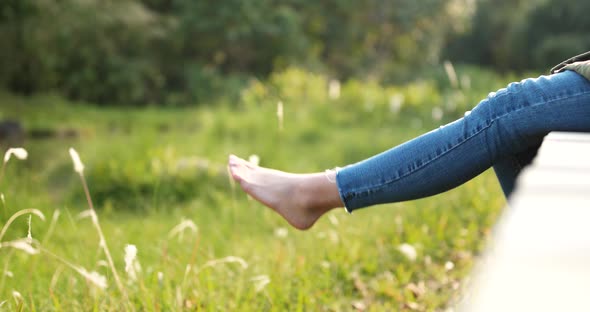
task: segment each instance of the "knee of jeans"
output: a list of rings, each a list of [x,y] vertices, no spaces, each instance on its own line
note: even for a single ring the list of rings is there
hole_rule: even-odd
[[[472,111],[467,114],[473,118],[483,119],[488,126],[493,120],[514,110],[521,108],[531,102],[531,94],[539,93],[540,92],[532,79],[526,79],[519,82],[512,82],[505,87],[494,92],[490,92],[486,98],[481,101]]]

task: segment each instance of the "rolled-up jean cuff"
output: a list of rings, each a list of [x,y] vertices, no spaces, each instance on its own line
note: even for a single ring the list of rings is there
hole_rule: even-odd
[[[348,178],[344,177],[347,175],[342,173],[348,169],[346,168],[342,168],[336,172],[336,183],[338,190],[340,198],[344,206],[345,211],[351,214],[353,210],[360,208],[362,207],[358,205],[355,205],[354,201],[351,201],[349,196],[346,196],[347,193],[345,185],[349,185],[351,181],[347,182],[343,182]]]

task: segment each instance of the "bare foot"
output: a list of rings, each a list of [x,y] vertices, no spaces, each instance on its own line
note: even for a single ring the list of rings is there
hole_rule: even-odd
[[[327,178],[324,173],[296,174],[260,167],[234,155],[229,156],[229,168],[233,179],[240,184],[243,190],[255,199],[274,210],[289,222],[294,227],[301,230],[310,228],[317,220],[322,215],[330,209],[342,206],[337,187],[334,182],[334,177]]]

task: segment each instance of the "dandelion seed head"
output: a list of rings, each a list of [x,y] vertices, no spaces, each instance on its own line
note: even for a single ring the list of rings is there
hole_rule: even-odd
[[[4,163],[7,163],[13,154],[17,159],[23,160],[27,159],[28,155],[28,152],[23,148],[9,148],[6,152],[4,158]]]
[[[407,259],[411,261],[415,261],[417,257],[417,252],[414,246],[411,245],[406,243],[404,243],[398,246],[398,251],[404,255]]]
[[[454,264],[452,261],[447,261],[445,264],[445,270],[449,271],[453,269],[455,265]]]
[[[74,168],[75,172],[80,173],[78,174],[83,174],[84,168],[84,167],[83,163],[82,163],[78,153],[77,152],[74,148],[70,148],[69,151],[69,153],[71,157],[74,164]]]

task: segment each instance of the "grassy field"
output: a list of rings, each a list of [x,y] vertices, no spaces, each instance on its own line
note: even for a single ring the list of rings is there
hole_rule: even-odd
[[[27,140],[28,160],[9,160],[0,188],[5,198],[0,205],[1,225],[20,209],[37,208],[45,215],[45,222],[33,215],[30,232],[41,252],[33,256],[15,248],[0,247],[0,309],[32,311],[181,311],[347,311],[351,310],[382,311],[443,311],[459,299],[465,279],[482,248],[490,229],[505,201],[490,170],[470,183],[442,195],[421,200],[368,208],[349,215],[342,210],[332,211],[308,231],[297,232],[275,214],[247,197],[227,178],[225,163],[230,152],[245,157],[258,154],[261,165],[297,172],[319,171],[354,162],[393,146],[460,115],[462,107],[445,105],[445,101],[467,103],[506,82],[500,79],[491,84],[474,80],[469,91],[419,84],[387,91],[376,86],[343,85],[342,100],[331,101],[304,88],[281,88],[280,83],[294,85],[288,73],[267,85],[254,83],[238,103],[178,109],[155,108],[139,109],[100,108],[45,95],[29,98],[0,94],[0,119],[19,119],[28,130],[53,130],[58,136]],[[78,151],[86,168],[84,173],[122,288],[118,287],[91,219],[80,214],[88,210],[82,185],[67,151],[70,146]],[[8,229],[2,242],[28,236],[28,216],[19,217]],[[106,276],[107,288],[101,289],[64,262]],[[125,272],[124,251],[126,244],[136,245],[135,278]],[[401,109],[380,93],[406,92]],[[284,119],[281,130],[277,116],[276,98],[284,99]],[[374,90],[373,96],[360,90]],[[487,87],[475,88],[479,82]]]

